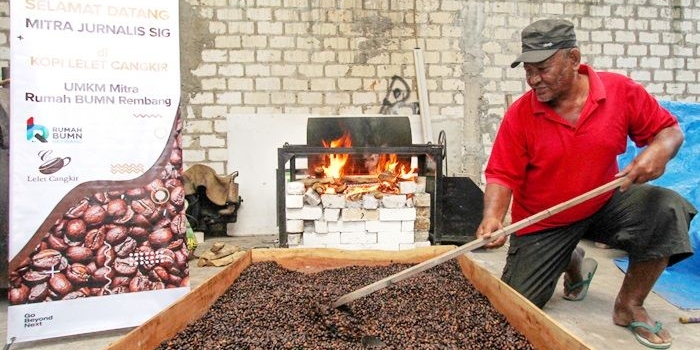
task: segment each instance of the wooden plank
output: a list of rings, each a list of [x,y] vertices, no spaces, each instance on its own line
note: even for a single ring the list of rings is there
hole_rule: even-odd
[[[510,324],[524,335],[536,349],[561,349],[578,350],[591,349],[583,341],[567,331],[557,322],[509,286],[495,277],[484,268],[474,262],[463,254],[457,259],[466,278],[484,295],[488,298],[493,307],[506,317]]]
[[[326,269],[350,266],[379,266],[394,263],[416,264],[455,248],[454,246],[447,245],[443,246],[431,246],[396,252],[397,251],[362,250],[352,251],[328,248],[316,248],[288,249],[284,248],[272,249],[253,249],[252,262],[264,261],[275,261],[287,269],[305,272],[314,272]]]
[[[115,342],[109,345],[106,349],[113,350],[154,349],[164,341],[173,337],[190,323],[200,318],[209,308],[229,287],[252,262],[250,251],[242,257],[181,298],[169,307],[156,315]]]

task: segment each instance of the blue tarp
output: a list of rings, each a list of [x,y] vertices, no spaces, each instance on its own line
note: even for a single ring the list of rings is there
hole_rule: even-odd
[[[663,176],[651,182],[656,185],[663,186],[674,190],[690,201],[696,208],[700,208],[700,103],[690,103],[661,101],[661,104],[678,118],[685,135],[685,142],[676,156],[668,165]],[[690,233],[690,238],[695,255],[673,266],[666,269],[657,282],[653,291],[674,305],[682,309],[700,309],[700,293],[698,289],[700,285],[700,218],[696,218],[691,222]],[[634,156],[641,151],[630,142],[626,153],[619,157],[619,162],[622,168],[631,162]],[[627,258],[615,260],[618,267],[625,271],[627,267]]]

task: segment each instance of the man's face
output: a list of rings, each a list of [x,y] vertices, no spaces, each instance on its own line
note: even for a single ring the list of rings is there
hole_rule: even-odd
[[[545,61],[534,63],[525,63],[524,67],[526,74],[527,83],[534,91],[538,101],[545,103],[557,102],[555,101],[568,91],[572,85],[574,74],[572,67],[573,62],[569,56],[571,49],[561,49]]]

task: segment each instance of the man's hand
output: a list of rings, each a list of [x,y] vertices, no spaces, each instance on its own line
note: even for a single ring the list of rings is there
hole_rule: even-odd
[[[620,187],[621,192],[627,190],[631,184],[641,184],[655,179],[661,176],[664,172],[667,163],[674,157],[684,140],[683,133],[677,125],[662,130],[655,136],[653,141],[638,155],[634,158],[632,162],[619,172],[616,177],[626,176],[627,178]]]
[[[503,225],[501,221],[497,219],[493,219],[485,218],[481,223],[477,229],[476,234],[477,238],[490,239],[493,232],[503,228]],[[487,243],[484,247],[489,249],[496,248],[503,246],[507,240],[508,236],[503,236],[498,238],[491,242]]]

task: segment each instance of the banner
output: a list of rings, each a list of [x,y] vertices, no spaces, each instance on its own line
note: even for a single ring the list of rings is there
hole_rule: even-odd
[[[133,326],[143,322],[189,291],[188,253],[185,241],[186,226],[180,133],[182,124],[178,111],[180,93],[178,1],[140,0],[18,0],[10,2],[11,24],[10,227],[9,247],[8,340],[17,342]]]

